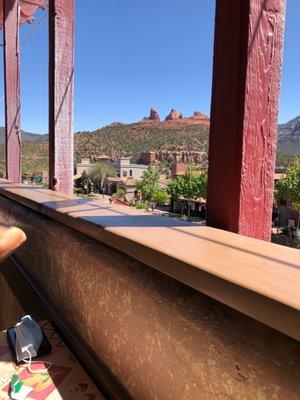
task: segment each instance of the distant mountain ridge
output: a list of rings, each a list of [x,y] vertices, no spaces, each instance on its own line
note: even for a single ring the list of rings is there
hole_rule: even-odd
[[[278,125],[278,139],[277,152],[280,154],[295,154],[300,155],[300,115],[284,124]]]
[[[150,117],[146,117],[139,122],[128,124],[116,122],[92,132],[78,132],[75,136],[75,158],[79,161],[83,158],[89,157],[96,160],[99,155],[104,154],[114,159],[124,155],[130,156],[136,162],[142,153],[151,151],[159,154],[159,158],[166,158],[165,163],[169,165],[168,155],[174,154],[174,159],[180,159],[176,152],[184,155],[185,160],[196,158],[205,165],[207,164],[209,129],[209,118],[200,112],[195,112],[191,117],[185,117],[174,109],[162,121],[157,111],[153,108],[150,113]],[[22,132],[22,164],[29,170],[46,170],[48,165],[48,135],[37,135],[27,132]],[[277,155],[300,155],[300,115],[289,122],[278,125],[278,142]],[[4,129],[3,126],[0,130],[0,165],[4,163]]]
[[[22,141],[30,142],[34,142],[48,139],[48,135],[46,134],[36,134],[23,131],[22,132]],[[5,140],[5,127],[0,127],[0,144],[4,144]]]

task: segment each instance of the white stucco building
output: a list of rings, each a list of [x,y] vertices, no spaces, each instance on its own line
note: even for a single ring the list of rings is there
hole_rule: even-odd
[[[148,167],[147,165],[139,164],[131,164],[130,162],[130,158],[128,157],[122,157],[117,161],[116,165],[119,176],[121,178],[129,179],[130,178],[137,179],[137,180],[141,179],[144,172]]]

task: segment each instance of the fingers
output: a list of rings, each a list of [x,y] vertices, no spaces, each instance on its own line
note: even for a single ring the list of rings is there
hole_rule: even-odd
[[[9,228],[1,226],[0,229],[0,261],[4,260],[6,258],[22,244],[26,241],[26,236],[24,232],[20,229],[16,227],[9,227]]]

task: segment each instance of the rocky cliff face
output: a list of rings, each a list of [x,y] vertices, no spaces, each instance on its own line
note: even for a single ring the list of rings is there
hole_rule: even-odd
[[[207,162],[207,151],[183,150],[164,150],[154,151],[142,152],[140,157],[139,162],[146,165],[152,164],[156,164],[160,162],[165,163],[165,162],[172,163],[176,162],[177,163],[189,164],[193,163],[198,164],[203,164]]]
[[[197,120],[205,122],[208,122],[209,124],[209,117],[202,113],[197,111],[195,111],[193,115],[190,118],[190,119]]]
[[[165,121],[169,121],[170,120],[172,121],[182,119],[183,117],[182,113],[177,112],[175,109],[172,109],[168,115],[165,119]]]
[[[156,108],[154,107],[150,109],[150,113],[149,117],[145,117],[142,122],[162,122],[162,123],[166,122],[170,123],[170,121],[181,122],[179,123],[187,124],[202,123],[208,125],[210,121],[209,117],[206,115],[198,111],[195,111],[193,115],[185,117],[184,115],[173,108],[172,108],[170,112],[165,118],[165,119],[161,121],[160,116]]]
[[[150,116],[149,119],[153,121],[160,121],[160,117],[156,109],[157,108],[151,108],[150,112]]]

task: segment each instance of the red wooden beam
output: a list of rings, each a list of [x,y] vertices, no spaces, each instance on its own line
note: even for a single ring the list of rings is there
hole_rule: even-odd
[[[209,175],[207,205],[207,224],[216,227],[264,240],[270,240],[276,146],[278,102],[281,74],[282,52],[285,12],[285,0],[243,0],[239,1],[217,0],[216,11],[213,80],[209,153]]]
[[[20,78],[18,38],[19,38],[19,15],[18,0],[5,0],[3,3],[4,29],[4,80],[5,102],[5,133],[6,155],[6,178],[14,182],[19,182],[21,177],[21,139],[20,116]]]
[[[74,140],[73,125],[73,85],[74,63],[74,0],[50,0],[49,3],[49,185],[51,189],[58,190],[69,194],[73,193],[73,176],[74,172],[73,155]]]

